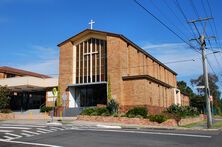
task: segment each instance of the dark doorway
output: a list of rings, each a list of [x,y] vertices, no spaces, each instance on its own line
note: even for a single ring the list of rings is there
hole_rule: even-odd
[[[76,98],[79,93],[80,101],[80,107],[84,107],[97,106],[97,104],[105,104],[103,105],[107,104],[107,88],[106,84],[96,84],[92,85],[88,85],[80,86],[76,88],[76,94],[75,92]]]

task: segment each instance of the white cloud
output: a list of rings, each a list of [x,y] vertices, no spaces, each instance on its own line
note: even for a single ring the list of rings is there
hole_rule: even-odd
[[[30,48],[30,50],[18,53],[15,53],[19,56],[21,56],[25,58],[27,57],[28,62],[17,64],[16,67],[22,69],[31,71],[39,73],[46,74],[50,76],[58,76],[59,62],[59,50],[56,48],[47,47],[38,45],[32,45]],[[31,56],[31,60],[30,58]]]
[[[30,71],[44,74],[54,77],[58,77],[58,72],[59,66],[58,68],[59,62],[59,60],[57,59],[53,60],[47,60],[43,62],[37,63],[30,63],[22,65],[19,65],[18,68]]]

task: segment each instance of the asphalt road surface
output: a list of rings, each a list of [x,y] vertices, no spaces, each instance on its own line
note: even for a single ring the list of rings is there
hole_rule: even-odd
[[[42,146],[46,146],[50,147],[54,146],[75,147],[148,147],[186,147],[222,147],[222,135],[221,131],[201,131],[179,130],[172,130],[136,129],[116,129],[89,127],[80,127],[64,128],[54,127],[26,125],[0,124],[0,146],[3,147],[15,147]]]

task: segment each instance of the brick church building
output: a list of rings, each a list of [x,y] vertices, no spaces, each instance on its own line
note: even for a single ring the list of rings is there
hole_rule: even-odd
[[[130,108],[137,106],[143,106],[147,107],[150,113],[157,113],[174,103],[177,104],[189,105],[189,99],[185,96],[181,96],[180,91],[176,87],[176,73],[171,69],[152,56],[134,43],[122,35],[108,32],[87,29],[57,45],[60,49],[59,80],[59,86],[62,95],[67,94],[66,108],[82,108],[107,103],[107,90],[108,81],[110,81],[112,97],[119,103],[122,112]]]

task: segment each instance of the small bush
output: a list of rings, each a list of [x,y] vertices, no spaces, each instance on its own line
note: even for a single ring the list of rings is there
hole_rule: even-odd
[[[48,112],[52,110],[54,108],[52,107],[48,107],[44,106],[40,108],[40,112]]]
[[[102,108],[87,108],[83,110],[80,114],[80,115],[84,115],[97,116],[109,116],[110,114],[109,110],[105,107],[100,107]]]
[[[138,116],[139,115],[143,117],[141,118],[147,118],[148,112],[146,108],[142,107],[135,107],[137,108],[130,109],[126,114],[126,116],[131,118],[134,117]]]
[[[13,112],[9,109],[4,109],[0,110],[1,113],[11,113]]]
[[[102,116],[100,115],[106,116],[110,115],[110,114],[109,110],[105,107],[100,107],[102,108],[97,108],[95,109],[98,116]]]
[[[118,113],[119,105],[114,99],[112,99],[108,102],[107,107],[107,108],[110,112],[112,114]]]
[[[87,108],[83,110],[80,114],[81,115],[90,115],[95,112],[95,108]]]
[[[161,115],[150,115],[149,118],[150,121],[161,123],[167,120],[167,118],[165,116]]]
[[[199,112],[197,108],[188,106],[182,106],[176,105],[174,104],[167,108],[165,112],[172,114],[175,116],[183,118],[188,116],[190,117],[194,117],[199,115]]]

